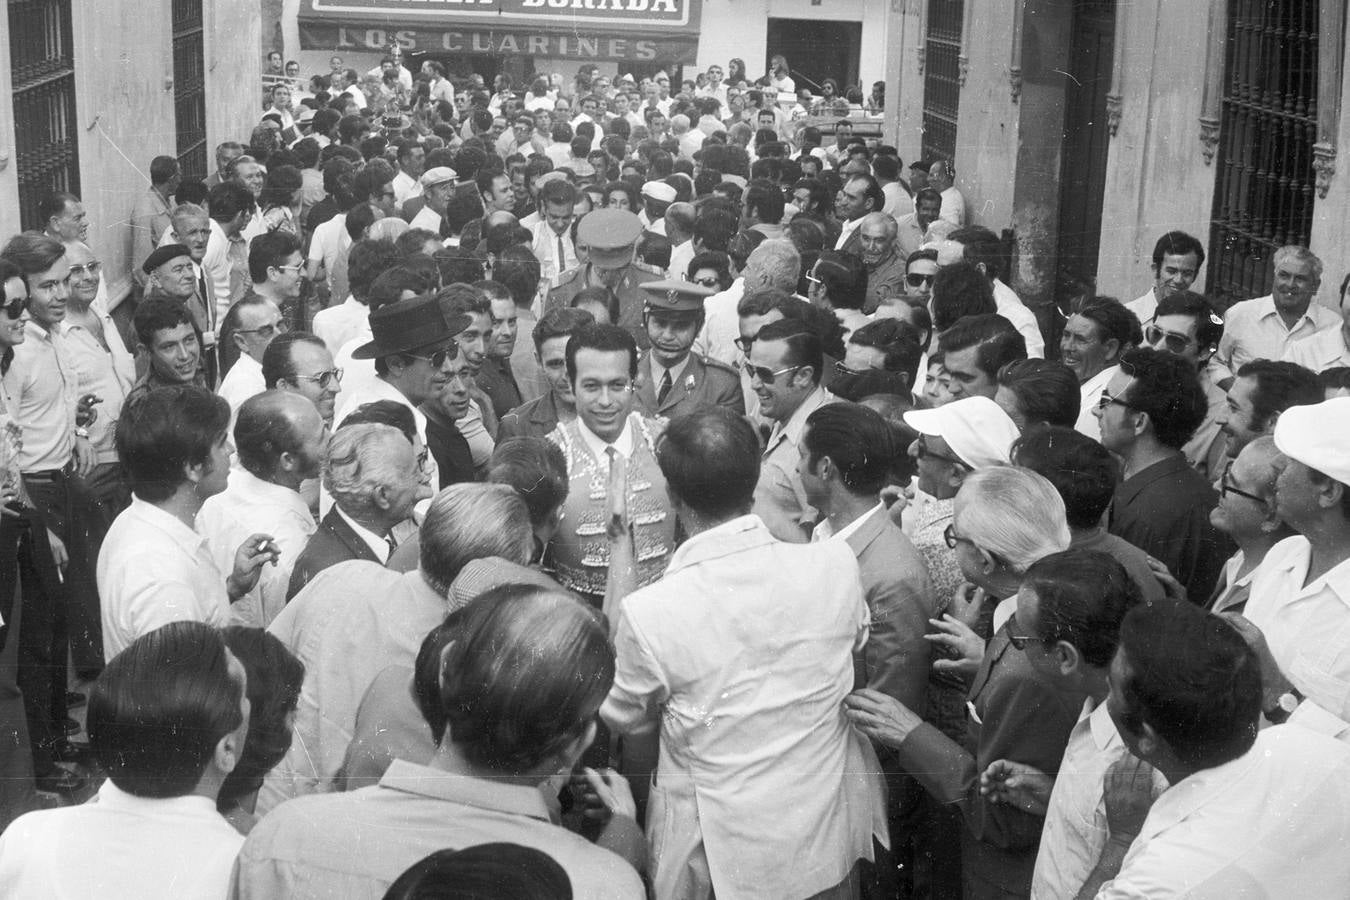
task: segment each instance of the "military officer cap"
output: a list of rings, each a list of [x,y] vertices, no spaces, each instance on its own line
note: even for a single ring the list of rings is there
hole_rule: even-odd
[[[632,263],[634,248],[643,231],[641,221],[636,214],[626,210],[612,209],[597,209],[583,216],[578,224],[577,239],[587,247],[590,263],[603,268],[618,268]]]
[[[698,312],[703,310],[705,298],[717,292],[693,282],[672,279],[645,282],[639,286],[648,293],[646,308],[651,311],[688,312]]]

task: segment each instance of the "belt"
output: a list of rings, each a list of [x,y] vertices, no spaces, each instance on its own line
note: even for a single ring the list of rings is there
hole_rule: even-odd
[[[61,468],[57,469],[40,470],[33,472],[26,472],[22,473],[22,477],[26,480],[40,482],[51,482],[64,481],[68,476],[74,472],[74,464],[73,461]]]

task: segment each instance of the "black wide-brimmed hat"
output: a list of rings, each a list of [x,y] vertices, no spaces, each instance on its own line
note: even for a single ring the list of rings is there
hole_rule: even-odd
[[[384,306],[369,315],[373,340],[356,348],[351,355],[355,359],[374,359],[442,344],[453,339],[471,324],[472,319],[464,314],[448,316],[434,296],[421,296]]]

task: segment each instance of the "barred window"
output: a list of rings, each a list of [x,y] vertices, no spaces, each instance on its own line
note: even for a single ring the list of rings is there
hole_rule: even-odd
[[[44,197],[55,190],[79,194],[79,179],[71,0],[8,0],[15,133],[15,152],[21,224],[24,229],[42,229],[39,208]]]
[[[960,96],[960,62],[964,9],[964,0],[928,0],[924,54],[924,86],[922,152],[924,158],[955,159],[957,122]]]

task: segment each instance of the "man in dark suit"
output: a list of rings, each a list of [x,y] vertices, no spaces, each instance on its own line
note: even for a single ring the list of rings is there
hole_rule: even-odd
[[[564,307],[547,311],[535,326],[532,335],[538,361],[549,390],[541,396],[520,406],[504,415],[499,424],[497,437],[498,445],[510,438],[523,436],[544,437],[551,433],[560,422],[568,422],[576,417],[575,399],[567,373],[565,354],[566,345],[572,333],[582,326],[595,323],[592,315],[585,310]]]
[[[432,495],[426,468],[411,442],[397,427],[359,421],[357,412],[333,434],[323,466],[323,483],[334,499],[333,506],[294,563],[286,600],[290,600],[319,572],[340,562],[358,559],[385,564],[395,545],[391,535],[391,528],[408,517],[415,503]]]
[[[882,211],[885,204],[884,194],[872,175],[856,174],[845,181],[835,199],[835,214],[843,227],[834,249],[862,256],[861,236],[859,231],[863,218],[870,213]]]
[[[721,362],[691,353],[692,345],[704,322],[704,299],[716,292],[697,284],[678,280],[645,282],[641,287],[647,294],[643,322],[651,346],[641,354],[634,389],[637,403],[649,416],[673,418],[707,405],[720,405],[742,416],[745,412],[744,397],[737,372]]]

